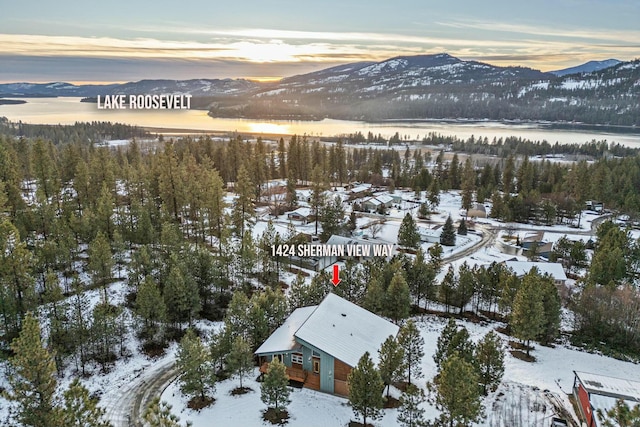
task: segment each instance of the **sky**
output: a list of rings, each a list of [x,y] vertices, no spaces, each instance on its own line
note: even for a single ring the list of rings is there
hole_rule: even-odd
[[[569,67],[591,60],[614,58],[628,60],[640,57],[640,0],[484,0],[391,0],[326,0],[322,1],[288,0],[249,1],[185,0],[112,0],[100,3],[83,0],[0,0],[0,82],[50,82],[97,83],[135,81],[143,79],[240,78],[271,80],[350,62],[379,61],[399,55],[414,55],[446,52],[461,59],[476,60],[502,66],[519,65],[547,71]]]

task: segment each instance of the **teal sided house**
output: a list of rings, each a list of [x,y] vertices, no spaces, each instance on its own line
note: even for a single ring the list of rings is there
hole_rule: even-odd
[[[286,366],[289,379],[302,383],[305,387],[337,395],[348,396],[349,392],[347,378],[352,368],[356,366],[361,356],[368,351],[376,364],[379,348],[389,335],[396,336],[399,328],[390,322],[334,294],[330,294],[318,305],[296,309],[289,317],[256,351],[261,363],[260,371],[265,373],[269,362],[274,358],[280,359]]]

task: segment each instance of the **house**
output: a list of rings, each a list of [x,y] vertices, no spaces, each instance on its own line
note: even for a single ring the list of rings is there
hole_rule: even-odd
[[[474,203],[468,211],[466,216],[469,218],[487,218],[487,214],[486,209],[484,205],[480,203]]]
[[[541,275],[547,274],[552,277],[556,285],[565,285],[567,278],[561,263],[534,262],[522,261],[505,261],[504,263],[506,267],[511,269],[518,277],[522,277],[531,271],[535,267]]]
[[[539,246],[544,240],[544,231],[532,231],[530,232],[526,232],[521,240],[521,246],[526,249],[530,249],[531,247],[535,245]]]
[[[592,201],[590,200],[585,202],[585,209],[599,213],[602,213],[604,210],[604,203],[600,201]]]
[[[365,196],[366,194],[370,194],[372,188],[372,184],[357,184],[359,185],[354,185],[348,192],[350,201],[351,200],[356,199]]]
[[[548,259],[552,251],[553,247],[553,242],[548,242],[544,240],[544,231],[531,231],[525,233],[523,238],[521,240],[521,245],[524,250],[526,254],[531,254],[535,250],[536,255]]]
[[[364,353],[368,351],[376,365],[378,361],[378,350],[383,342],[390,336],[396,336],[399,330],[398,326],[330,292],[319,305],[299,308],[292,313],[282,326],[275,330],[267,340],[254,352],[260,358],[260,372],[265,373],[269,363],[275,356],[284,363],[289,379],[312,389],[343,396],[348,396],[349,392],[347,377]]]
[[[601,425],[597,415],[598,411],[606,412],[614,407],[617,400],[622,399],[629,407],[633,407],[640,402],[640,382],[631,380],[612,377],[590,373],[574,371],[574,378],[573,393],[579,408],[579,414],[587,427],[597,427]]]
[[[361,206],[362,210],[370,212],[376,212],[381,207],[382,203],[381,201],[374,197],[372,197],[365,200],[361,203]]]
[[[287,216],[288,220],[293,221],[298,221],[303,224],[306,224],[311,221],[311,208],[307,207],[300,207],[293,211],[287,212]]]
[[[353,237],[348,237],[336,235],[332,235],[326,242],[327,245],[340,245],[345,247],[345,254],[348,254],[347,246],[359,245],[369,247],[363,250],[363,256],[347,255],[344,257],[339,256],[338,259],[342,259],[351,258],[359,260],[369,259],[374,257],[374,251],[373,246],[382,244],[387,246],[391,243],[377,239],[361,239]],[[394,244],[393,252],[395,252],[396,245]]]
[[[433,243],[439,243],[442,230],[441,226],[435,229],[431,229],[420,227],[419,226],[418,231],[419,235],[422,242]]]

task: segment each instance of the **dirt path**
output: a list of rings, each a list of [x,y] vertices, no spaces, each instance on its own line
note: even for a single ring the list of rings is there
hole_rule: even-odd
[[[139,375],[124,386],[107,394],[103,397],[103,401],[106,412],[106,417],[113,425],[113,427],[142,427],[142,416],[146,408],[153,398],[159,396],[170,383],[174,381],[178,373],[176,368],[174,360],[168,360],[152,366],[142,371]]]

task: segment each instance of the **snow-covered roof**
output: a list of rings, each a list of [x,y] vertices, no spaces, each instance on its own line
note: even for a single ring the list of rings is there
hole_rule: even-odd
[[[276,329],[262,345],[256,350],[255,354],[279,353],[286,352],[295,349],[298,345],[295,341],[294,334],[299,328],[309,317],[318,306],[309,306],[296,309],[286,320],[283,325]]]
[[[575,371],[576,375],[587,392],[595,394],[628,400],[635,401],[637,405],[640,401],[640,382],[631,380],[584,372],[579,372]]]
[[[382,195],[380,195],[376,196],[376,199],[385,204],[391,203],[394,199],[390,195],[384,194]]]
[[[356,366],[361,356],[368,351],[376,364],[377,362],[378,350],[389,335],[397,335],[399,327],[388,321],[330,292],[299,329],[294,336],[340,360],[350,366]]]
[[[509,268],[512,269],[517,276],[523,276],[531,271],[535,267],[541,275],[547,274],[556,280],[567,280],[567,277],[561,264],[559,263],[531,262],[525,261],[505,261],[505,265]]]
[[[370,190],[371,186],[371,184],[361,184],[357,186],[352,188],[350,191],[352,193],[357,193],[366,191]]]
[[[311,208],[307,207],[299,207],[293,211],[287,212],[287,215],[296,214],[303,217],[308,217],[310,216],[312,211]]]
[[[326,242],[327,245],[370,245],[368,246],[379,244],[389,244],[389,242],[383,240],[378,238],[375,239],[371,238],[365,239],[361,239],[353,237],[349,237],[337,235],[332,235]]]
[[[437,229],[432,229],[421,227],[418,228],[418,233],[421,235],[430,236],[434,236],[438,237],[442,234],[442,230],[441,228]]]
[[[362,203],[367,203],[371,204],[375,206],[380,206],[383,202],[382,203],[379,199],[372,197],[367,199]]]

